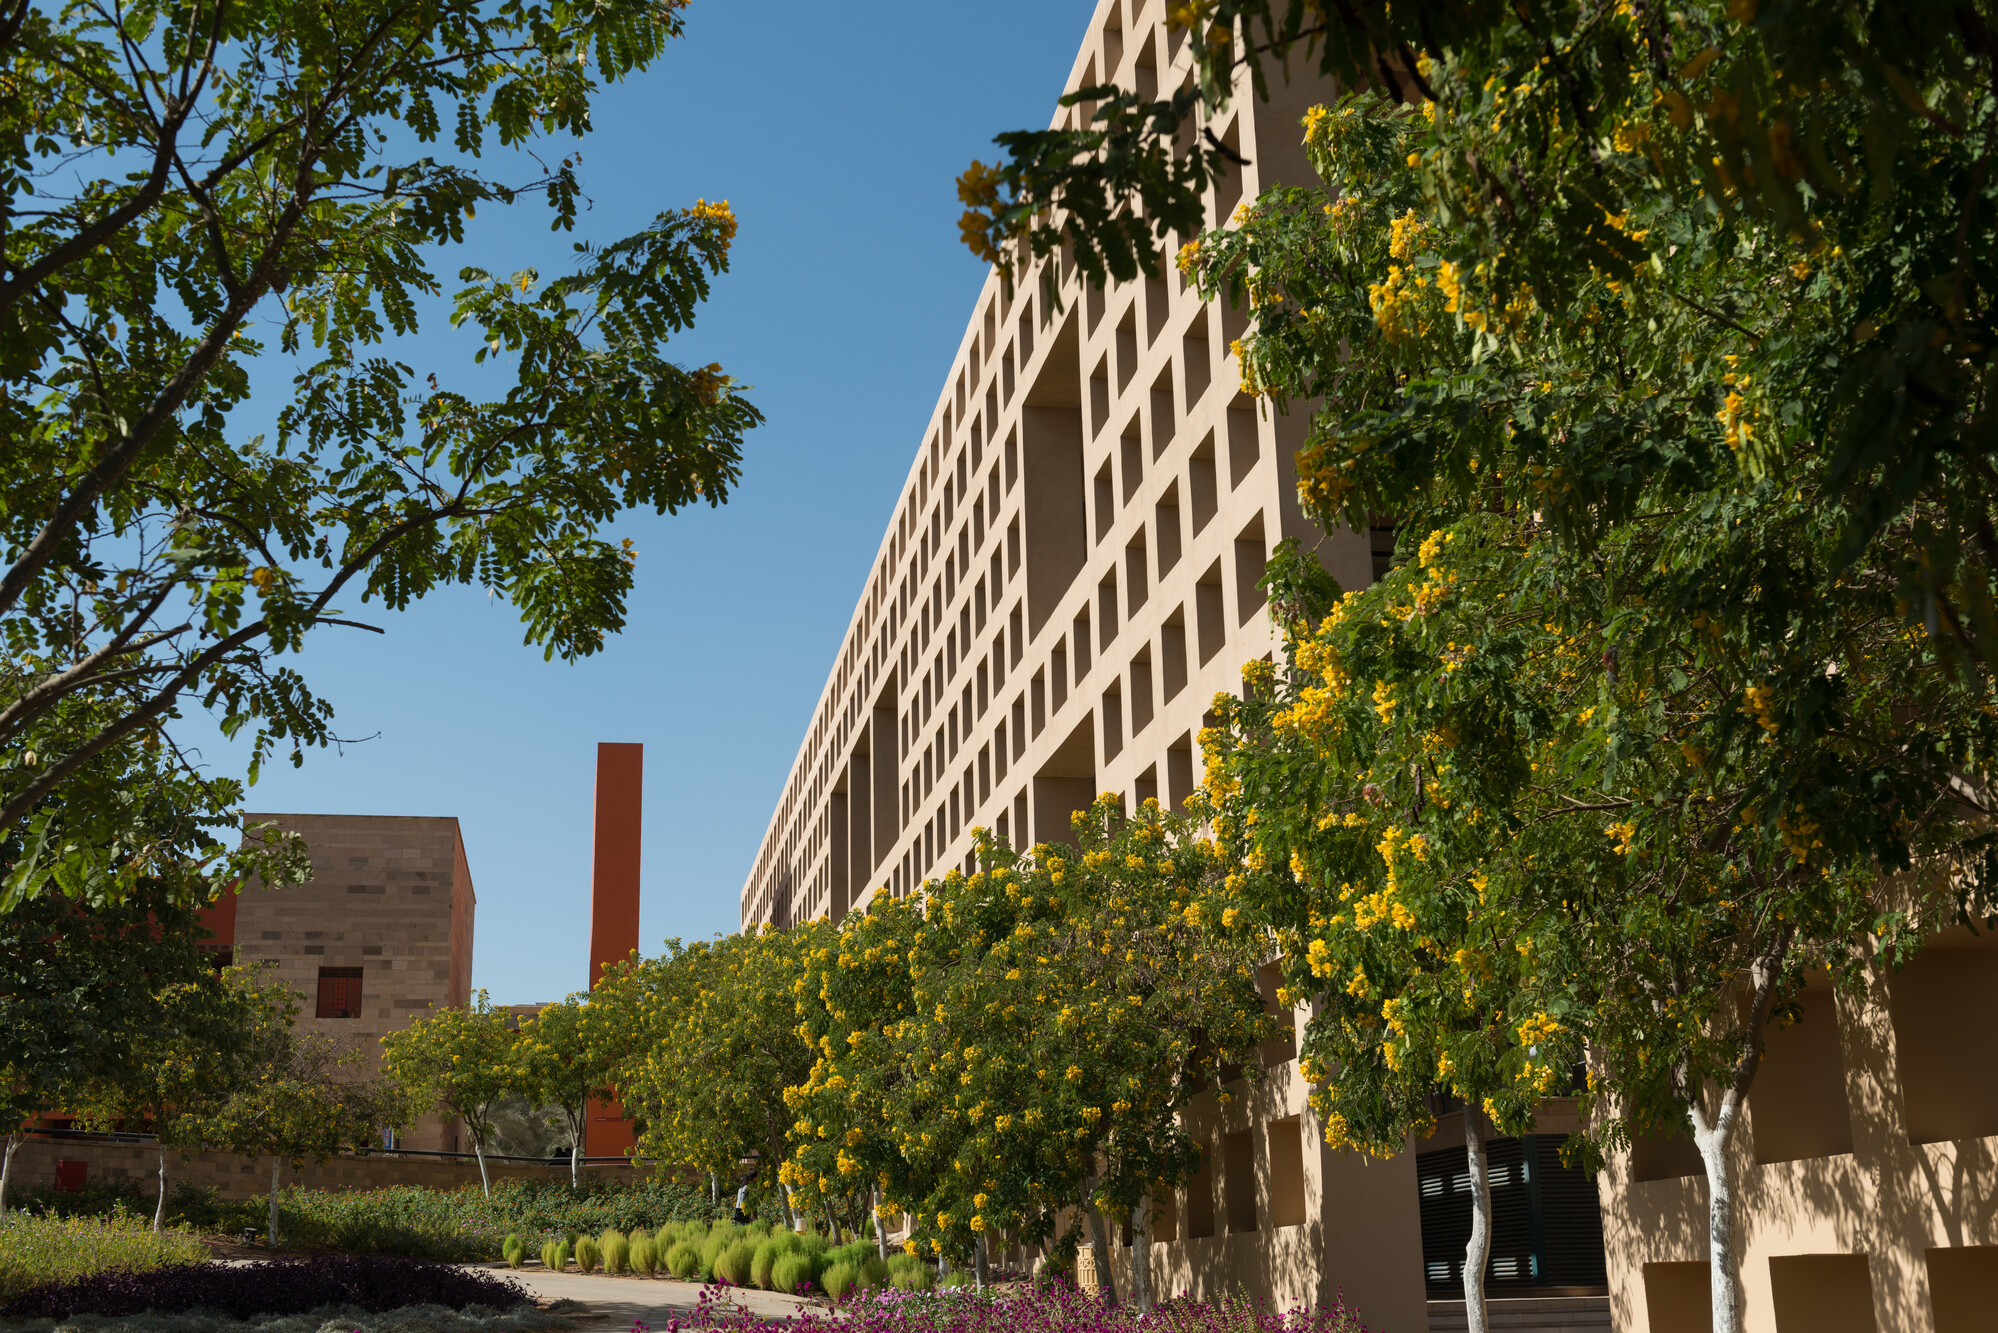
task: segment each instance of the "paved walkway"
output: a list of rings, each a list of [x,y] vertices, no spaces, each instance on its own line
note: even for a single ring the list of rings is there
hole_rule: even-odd
[[[578,1316],[579,1326],[593,1329],[614,1328],[629,1329],[636,1321],[661,1331],[672,1318],[685,1318],[696,1309],[701,1285],[667,1278],[570,1272],[552,1273],[536,1265],[513,1271],[502,1263],[467,1265],[485,1269],[520,1282],[542,1300],[573,1300],[588,1306],[588,1314]],[[785,1317],[811,1308],[812,1303],[797,1297],[751,1288],[734,1289],[735,1301],[761,1317]]]

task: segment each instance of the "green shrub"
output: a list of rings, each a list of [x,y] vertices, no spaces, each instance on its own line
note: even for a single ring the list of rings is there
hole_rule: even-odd
[[[575,1257],[579,1270],[584,1273],[591,1273],[597,1270],[602,1258],[602,1252],[596,1237],[584,1236],[577,1239],[574,1246]]]
[[[678,1239],[697,1245],[706,1239],[709,1228],[708,1223],[698,1220],[691,1220],[677,1225]]]
[[[566,1269],[570,1256],[570,1246],[568,1241],[560,1238],[547,1241],[542,1247],[541,1256],[544,1267],[551,1272],[560,1272]]]
[[[842,1258],[831,1265],[819,1279],[819,1284],[827,1295],[836,1301],[844,1299],[856,1286],[859,1278],[859,1271],[855,1264]]]
[[[753,1280],[753,1262],[756,1251],[756,1243],[745,1236],[732,1241],[716,1258],[713,1265],[714,1277],[738,1286],[750,1285]]]
[[[822,1270],[826,1261],[824,1257],[829,1251],[830,1245],[826,1238],[818,1232],[809,1231],[796,1234],[800,1251],[814,1259],[814,1272]]]
[[[194,1232],[174,1227],[153,1236],[149,1220],[115,1209],[108,1218],[36,1216],[14,1210],[0,1220],[0,1302],[31,1287],[112,1270],[139,1271],[203,1262],[209,1257],[205,1246]]]
[[[772,1267],[777,1259],[784,1254],[798,1251],[799,1247],[794,1233],[780,1232],[758,1244],[753,1256],[751,1270],[751,1280],[754,1285],[766,1289],[773,1289]]]
[[[869,1290],[880,1290],[888,1285],[889,1273],[886,1262],[879,1257],[878,1250],[866,1258],[859,1266],[860,1278],[859,1285]]]
[[[502,1243],[501,1253],[510,1268],[518,1269],[523,1267],[527,1245],[517,1233],[508,1235]]]
[[[908,1253],[892,1254],[887,1265],[889,1285],[899,1292],[923,1292],[933,1289],[936,1281],[933,1269],[916,1256]]]
[[[718,1225],[710,1229],[705,1239],[699,1242],[702,1275],[705,1280],[715,1275],[715,1266],[720,1257],[737,1238],[733,1227]]]
[[[693,1280],[699,1274],[701,1267],[701,1257],[699,1249],[689,1242],[682,1240],[673,1244],[665,1256],[666,1266],[675,1277],[684,1280]]]
[[[792,1251],[779,1256],[772,1266],[771,1285],[773,1290],[786,1293],[794,1293],[811,1286],[816,1278],[812,1256],[801,1251]]]
[[[629,1263],[632,1271],[650,1277],[657,1271],[659,1260],[658,1251],[652,1238],[640,1230],[630,1242]]]
[[[615,1229],[607,1229],[598,1237],[596,1242],[601,1254],[604,1271],[611,1274],[628,1272],[629,1242],[626,1236]]]

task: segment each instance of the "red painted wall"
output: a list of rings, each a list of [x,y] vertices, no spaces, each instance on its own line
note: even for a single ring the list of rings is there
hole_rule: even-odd
[[[639,946],[639,901],[643,744],[599,743],[595,785],[589,982],[593,989],[607,965],[624,961]],[[585,1137],[585,1154],[594,1157],[622,1154],[635,1141],[631,1125],[624,1118],[616,1100],[592,1105]]]

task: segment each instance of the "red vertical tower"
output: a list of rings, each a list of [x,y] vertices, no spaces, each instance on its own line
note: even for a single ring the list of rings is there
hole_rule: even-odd
[[[594,990],[606,966],[624,961],[638,947],[643,745],[631,743],[599,743],[594,796],[592,887],[589,983]],[[620,1155],[634,1143],[634,1134],[617,1101],[592,1104],[585,1136],[585,1155],[594,1157]]]

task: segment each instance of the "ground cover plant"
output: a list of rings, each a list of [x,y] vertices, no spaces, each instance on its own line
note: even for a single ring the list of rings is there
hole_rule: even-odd
[[[353,1305],[325,1305],[297,1314],[239,1319],[206,1311],[110,1317],[86,1314],[62,1318],[0,1318],[0,1333],[318,1333],[328,1328],[355,1333],[550,1333],[571,1327],[570,1317],[522,1304],[504,1313],[475,1305],[458,1312],[438,1305],[416,1305],[375,1313]]]
[[[203,1262],[208,1256],[206,1246],[191,1232],[171,1228],[155,1233],[141,1217],[119,1210],[107,1218],[37,1216],[20,1211],[0,1219],[0,1301],[9,1301],[35,1287],[72,1281],[107,1272],[129,1273]]]
[[[697,1310],[686,1320],[670,1320],[663,1333],[721,1327],[751,1333],[809,1333],[836,1329],[843,1333],[1081,1333],[1132,1333],[1141,1327],[1148,1333],[1368,1333],[1358,1311],[1338,1299],[1325,1306],[1277,1311],[1237,1295],[1211,1302],[1165,1301],[1144,1313],[1131,1304],[1113,1305],[1059,1282],[1024,1284],[1001,1294],[978,1295],[965,1287],[928,1294],[894,1290],[862,1292],[841,1303],[835,1312],[805,1311],[781,1318],[763,1318],[717,1302],[718,1292],[703,1291]]]
[[[141,1271],[110,1271],[33,1287],[0,1305],[0,1317],[61,1319],[76,1315],[126,1316],[155,1311],[170,1313],[199,1309],[244,1319],[257,1315],[300,1314],[325,1305],[349,1305],[377,1313],[417,1305],[510,1310],[527,1298],[518,1284],[482,1271],[397,1257],[336,1255],[238,1264],[198,1263]]]

